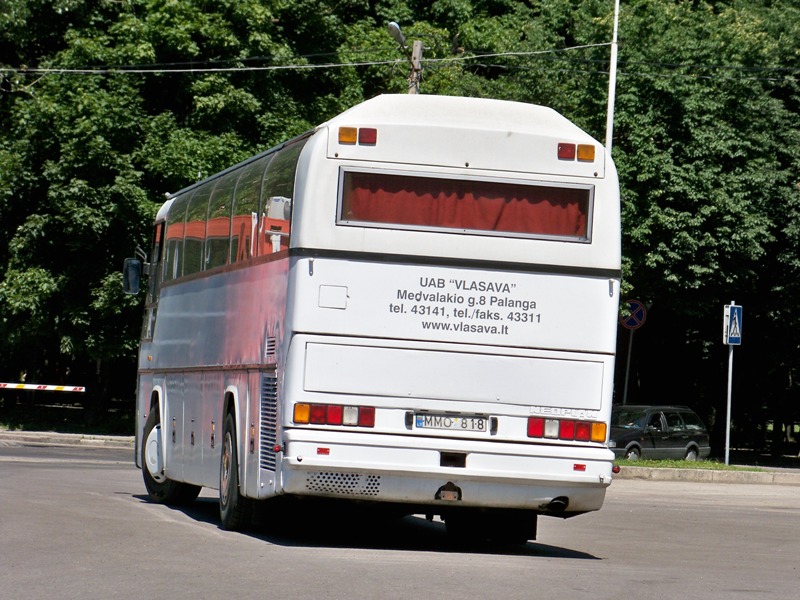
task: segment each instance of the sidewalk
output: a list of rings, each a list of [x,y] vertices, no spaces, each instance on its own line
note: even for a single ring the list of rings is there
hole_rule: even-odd
[[[133,449],[134,445],[134,436],[112,436],[81,434],[70,434],[50,432],[40,432],[0,430],[0,446],[12,446],[16,445],[35,446],[73,446]]]
[[[656,481],[677,481],[719,483],[762,484],[770,484],[800,486],[800,471],[789,469],[774,469],[766,467],[759,467],[762,471],[738,471],[671,468],[651,468],[622,465],[620,474],[613,476],[618,479],[638,479]]]

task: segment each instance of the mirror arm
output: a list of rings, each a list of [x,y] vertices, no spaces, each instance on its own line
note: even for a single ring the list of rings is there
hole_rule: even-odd
[[[140,258],[142,263],[142,267],[143,267],[142,271],[144,275],[150,275],[150,268],[151,266],[149,262],[147,262],[147,255],[145,251],[141,247],[137,245],[134,253],[136,257]]]

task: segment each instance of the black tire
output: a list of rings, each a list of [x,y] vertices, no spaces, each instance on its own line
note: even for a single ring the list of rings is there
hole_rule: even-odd
[[[634,446],[625,451],[625,459],[631,461],[638,461],[641,457],[641,451],[638,447]]]
[[[223,529],[231,531],[242,531],[249,527],[252,521],[254,502],[250,499],[243,497],[240,490],[238,476],[238,454],[235,422],[233,414],[229,413],[225,418],[220,463],[220,475],[219,496],[220,516]]]
[[[141,457],[143,478],[145,486],[151,499],[157,503],[176,506],[188,505],[196,499],[201,490],[200,486],[174,481],[167,478],[163,472],[151,472],[152,460],[148,462],[148,440],[152,431],[161,424],[158,406],[153,406],[146,420],[141,448]]]
[[[698,449],[694,447],[688,448],[684,457],[686,461],[697,461],[699,457]]]

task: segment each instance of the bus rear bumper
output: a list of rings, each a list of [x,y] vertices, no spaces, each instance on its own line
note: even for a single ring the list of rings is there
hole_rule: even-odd
[[[378,502],[407,504],[431,508],[432,514],[458,506],[533,510],[565,517],[599,509],[603,503],[606,489],[611,482],[612,453],[605,448],[483,442],[418,438],[410,439],[399,436],[348,434],[313,431],[290,430],[285,432],[284,452],[279,466],[278,493]]]

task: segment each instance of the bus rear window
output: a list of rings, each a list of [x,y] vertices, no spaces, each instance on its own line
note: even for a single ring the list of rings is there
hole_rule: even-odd
[[[422,177],[407,175],[345,171],[342,178],[342,194],[339,223],[349,225],[373,225],[416,230],[442,229],[512,236],[563,239],[582,241],[589,241],[592,194],[592,187],[566,187],[465,179],[457,180],[434,177]]]

